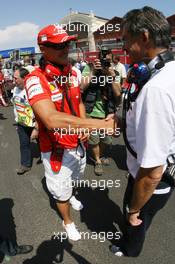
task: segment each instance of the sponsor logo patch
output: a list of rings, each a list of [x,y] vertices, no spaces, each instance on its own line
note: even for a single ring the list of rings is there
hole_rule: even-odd
[[[39,94],[45,93],[44,92],[42,88],[41,84],[37,84],[30,86],[30,88],[28,90],[28,95],[29,99],[31,99],[35,96]]]
[[[39,77],[33,76],[29,78],[26,82],[26,89],[28,90],[32,85],[36,84],[40,84],[40,82]]]
[[[49,83],[51,93],[56,93],[60,90],[59,89],[55,83]]]
[[[42,42],[47,41],[47,36],[46,35],[42,35],[41,38],[41,40]]]
[[[62,93],[57,93],[59,94],[52,95],[51,98],[53,102],[62,100],[63,97]]]

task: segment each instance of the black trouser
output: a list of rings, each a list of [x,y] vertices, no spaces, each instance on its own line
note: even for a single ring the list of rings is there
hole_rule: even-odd
[[[5,255],[12,256],[16,255],[17,251],[17,247],[18,247],[17,243],[12,242],[10,239],[6,239],[1,236],[0,237],[0,252],[4,254]]]
[[[174,188],[174,187],[169,186],[171,185],[169,183],[165,181],[161,181],[161,182],[156,189],[165,188],[171,187],[171,188],[170,192],[169,192],[165,194],[153,194],[149,201],[148,201],[142,209],[139,217],[142,221],[141,225],[137,226],[133,226],[128,223],[126,219],[126,222],[125,231],[121,240],[120,247],[122,251],[123,251],[125,255],[135,257],[139,255],[142,249],[145,238],[146,232],[150,225],[154,216],[160,209],[164,207],[170,196]],[[128,183],[124,197],[123,204],[124,215],[126,216],[126,205],[130,205],[131,201],[134,183],[134,179],[130,174],[128,181]]]

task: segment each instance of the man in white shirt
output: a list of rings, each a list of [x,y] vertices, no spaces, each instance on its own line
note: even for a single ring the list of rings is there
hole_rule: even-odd
[[[72,66],[72,70],[74,70],[76,72],[77,76],[77,78],[76,76],[79,86],[81,84],[81,80],[82,76],[80,69],[76,66],[77,64],[77,62],[73,59],[71,57],[70,62]]]
[[[113,65],[112,63],[113,70],[114,70],[119,73],[119,82],[121,85],[125,82],[126,78],[126,71],[125,67],[120,61],[120,57],[118,56],[114,56],[112,60],[113,60]]]
[[[30,72],[26,69],[28,68],[21,67],[14,72],[14,80],[16,85],[13,90],[13,96],[12,100],[14,107],[14,113],[15,119],[17,126],[17,132],[19,137],[20,147],[20,166],[17,170],[17,175],[21,175],[27,172],[31,169],[32,165],[32,159],[31,146],[30,141],[38,137],[38,131],[37,122],[35,121],[35,117],[32,109],[28,101],[26,91],[24,88],[24,79],[26,75]]]
[[[134,75],[130,76],[133,78],[132,83],[137,83],[139,90],[135,100],[130,101],[126,114],[126,136],[125,141],[127,148],[127,165],[130,174],[124,198],[124,202],[123,206],[126,219],[125,231],[118,247],[112,245],[111,249],[118,257],[123,255],[135,257],[139,255],[142,249],[147,229],[148,229],[154,216],[167,202],[174,188],[173,182],[171,177],[164,172],[167,166],[167,159],[170,155],[175,153],[175,95],[174,91],[175,83],[175,74],[174,76],[175,62],[172,54],[168,49],[171,41],[170,34],[170,27],[166,19],[162,13],[150,7],[145,7],[141,9],[132,10],[125,15],[123,19],[123,32],[124,48],[128,51],[133,67],[133,72],[140,69],[140,74],[138,74],[134,80]],[[145,70],[143,76],[143,66],[150,76],[140,85],[145,75]],[[140,67],[140,61],[145,63]]]

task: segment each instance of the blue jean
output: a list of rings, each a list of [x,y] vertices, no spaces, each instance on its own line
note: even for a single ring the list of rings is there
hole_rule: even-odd
[[[19,136],[20,147],[21,165],[27,167],[31,167],[32,165],[32,157],[30,143],[30,138],[33,128],[34,127],[26,127],[18,124],[17,127],[18,136]]]

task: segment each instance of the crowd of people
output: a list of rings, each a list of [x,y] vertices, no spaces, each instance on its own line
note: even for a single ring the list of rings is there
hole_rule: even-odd
[[[135,257],[139,255],[142,249],[146,233],[154,216],[166,203],[170,197],[174,187],[173,175],[169,169],[175,153],[175,100],[173,91],[175,84],[173,71],[175,64],[173,55],[169,48],[170,44],[170,26],[162,13],[150,7],[129,11],[123,18],[122,26],[124,46],[130,57],[131,65],[127,74],[124,66],[120,61],[120,57],[112,54],[111,50],[101,50],[99,58],[92,63],[84,63],[80,64],[73,60],[69,60],[68,54],[71,41],[77,40],[74,36],[70,36],[58,25],[48,25],[39,32],[37,41],[42,54],[39,67],[34,68],[25,66],[19,67],[14,73],[15,88],[13,90],[13,100],[15,117],[20,144],[21,165],[16,173],[23,174],[31,169],[32,163],[30,144],[31,139],[38,138],[45,174],[47,187],[54,199],[58,210],[63,220],[62,224],[67,233],[69,239],[76,241],[82,238],[70,214],[70,205],[76,210],[81,210],[84,206],[76,197],[76,192],[70,182],[80,180],[83,175],[86,165],[86,149],[89,145],[89,154],[94,163],[94,171],[97,176],[103,175],[103,165],[110,165],[109,157],[105,155],[104,148],[110,149],[116,128],[120,128],[123,134],[127,150],[127,164],[129,173],[128,182],[123,201],[123,212],[125,220],[125,229],[119,243],[111,247],[111,251],[117,256],[130,256]],[[118,109],[123,102],[123,118],[119,116]],[[127,87],[122,101],[121,94],[123,86]],[[104,133],[100,133],[102,128]]]

